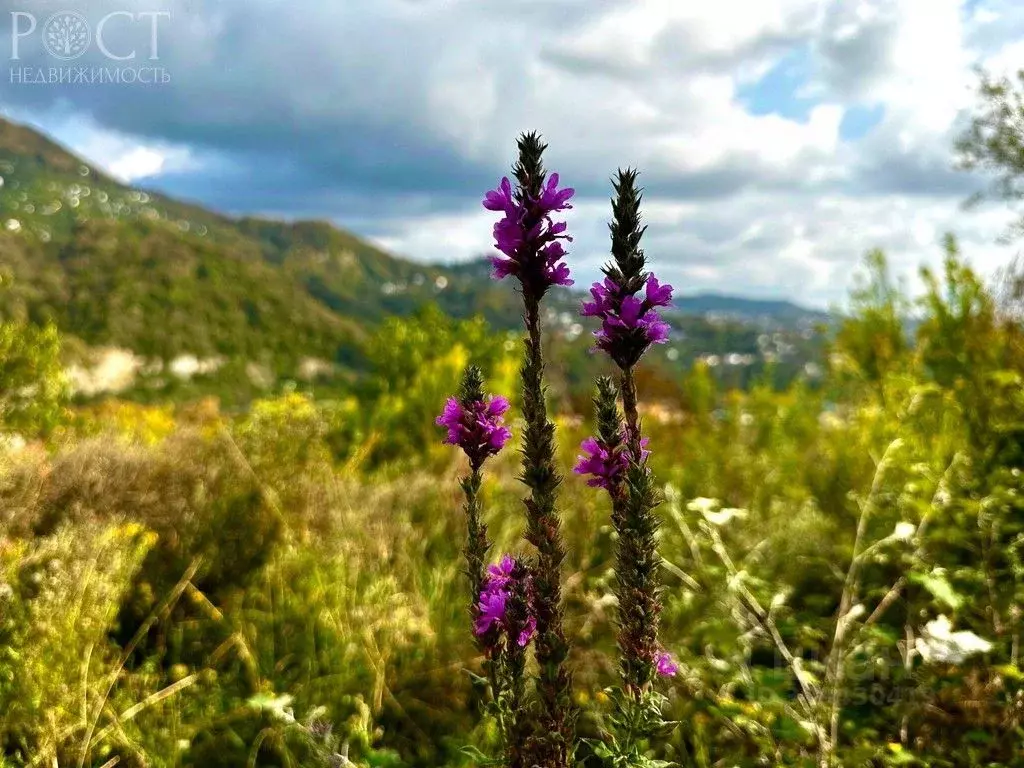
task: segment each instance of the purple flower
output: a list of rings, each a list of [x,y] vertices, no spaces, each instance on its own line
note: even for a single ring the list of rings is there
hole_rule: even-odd
[[[493,233],[496,247],[504,256],[491,258],[495,278],[502,279],[511,275],[517,277],[524,286],[542,294],[552,285],[569,286],[573,284],[568,267],[563,260],[566,252],[560,240],[573,240],[566,233],[566,223],[552,221],[551,214],[572,208],[568,202],[574,194],[573,188],[558,189],[559,175],[553,172],[537,198],[533,197],[523,191],[515,192],[508,178],[503,178],[498,188],[486,193],[483,204],[486,209],[503,213],[504,217],[494,225]]]
[[[505,555],[498,564],[489,566],[479,599],[473,633],[480,637],[493,633],[497,633],[492,639],[496,647],[503,633],[514,639],[519,648],[528,645],[536,631],[536,620],[533,614],[532,595],[532,581],[527,568],[510,555]]]
[[[497,454],[511,437],[511,432],[503,423],[503,416],[510,407],[507,399],[500,396],[494,396],[484,400],[478,400],[465,404],[453,397],[448,399],[442,414],[435,420],[437,425],[447,428],[446,443],[461,447],[474,464],[480,464],[489,456]]]
[[[589,437],[581,443],[581,448],[587,455],[579,455],[573,471],[577,474],[591,476],[586,483],[592,487],[600,487],[614,493],[628,467],[628,444],[624,436],[616,446],[612,447],[593,437]],[[645,462],[650,453],[646,448],[649,442],[648,438],[642,438],[641,443],[641,452],[640,463]]]
[[[517,644],[521,647],[525,647],[530,643],[536,632],[536,620],[534,616],[530,614],[517,636]]]
[[[493,627],[502,623],[505,617],[508,593],[505,589],[489,585],[480,595],[478,610],[474,631],[478,636],[483,635],[490,631]]]
[[[568,203],[575,193],[574,188],[565,188],[558,191],[559,173],[552,173],[549,178],[537,201],[538,206],[543,210],[549,213],[573,208]]]
[[[606,277],[603,283],[593,283],[590,292],[594,300],[590,302],[584,302],[581,308],[581,315],[587,317],[602,317],[613,311],[613,302],[612,297],[618,287],[610,278]]]
[[[581,448],[587,455],[579,455],[573,471],[577,474],[591,476],[586,483],[592,487],[599,487],[610,491],[616,488],[628,465],[628,458],[622,445],[618,446],[614,450],[603,444],[597,438],[589,437],[582,442]]]
[[[536,619],[534,615],[530,614],[519,633],[517,639],[517,644],[521,647],[526,647],[532,639],[536,632]]]
[[[654,275],[648,275],[644,285],[644,295],[642,299],[635,295],[638,291],[628,292],[611,277],[606,277],[602,283],[594,283],[591,288],[592,301],[585,301],[581,308],[581,316],[597,317],[602,320],[601,327],[593,333],[597,342],[595,348],[606,352],[620,367],[629,368],[637,362],[652,344],[665,343],[668,339],[670,327],[660,317],[654,308],[670,306],[673,290],[672,286],[660,283]]]
[[[648,277],[645,290],[646,300],[650,307],[659,307],[670,306],[673,292],[673,287],[667,284],[661,285],[657,279],[653,274]]]
[[[514,202],[511,184],[507,177],[502,179],[498,189],[487,192],[482,205],[487,209],[493,211],[501,211],[507,214],[514,214],[516,210],[516,203]]]
[[[655,658],[655,665],[658,676],[669,677],[676,675],[679,670],[679,666],[668,652],[662,651],[657,654]]]
[[[498,564],[489,566],[487,570],[487,574],[488,584],[493,587],[502,588],[506,586],[512,581],[517,562],[511,555],[506,554]]]

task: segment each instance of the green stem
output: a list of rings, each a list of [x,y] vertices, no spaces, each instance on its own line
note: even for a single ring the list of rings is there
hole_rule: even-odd
[[[478,651],[482,655],[484,671],[491,687],[491,695],[494,702],[498,701],[503,694],[505,676],[501,672],[501,659],[491,658],[490,650],[480,637],[475,634],[475,624],[480,596],[484,587],[486,560],[491,545],[487,537],[487,528],[482,520],[480,494],[482,479],[480,464],[473,464],[469,475],[459,480],[465,496],[464,510],[467,524],[467,536],[464,552],[466,560],[466,571],[470,584],[470,599],[468,606],[470,625]]]
[[[637,400],[637,389],[633,369],[628,367],[622,371],[621,384],[629,461],[622,506],[618,546],[616,556],[616,574],[618,593],[619,634],[618,638],[625,691],[632,700],[638,701],[651,686],[654,675],[654,658],[658,651],[658,618],[661,608],[659,592],[660,559],[657,552],[655,537],[659,522],[653,510],[659,501],[649,471],[642,461],[642,439]]]
[[[621,384],[624,412],[627,430],[627,439],[630,453],[639,459],[641,448],[641,438],[639,426],[638,401],[637,390],[633,368],[631,367],[623,370],[621,378]]]
[[[480,495],[482,476],[480,465],[471,466],[471,473],[466,477],[462,478],[461,483],[465,497],[464,509],[467,525],[467,538],[464,550],[467,564],[467,574],[470,580],[472,601],[470,605],[470,615],[475,618],[477,601],[482,590],[485,573],[485,564],[490,545],[487,535],[487,526],[482,522]]]
[[[525,360],[521,371],[523,384],[523,410],[526,423],[521,480],[529,487],[531,494],[524,501],[527,512],[527,539],[537,549],[537,561],[533,570],[534,602],[537,625],[535,650],[538,666],[537,690],[540,708],[534,761],[543,768],[561,768],[569,764],[574,748],[574,720],[571,696],[571,678],[566,667],[568,646],[563,629],[561,599],[561,570],[565,554],[560,532],[560,520],[555,508],[556,493],[561,480],[554,467],[554,425],[548,420],[543,379],[544,367],[540,323],[540,298],[526,292],[524,299],[527,334]]]

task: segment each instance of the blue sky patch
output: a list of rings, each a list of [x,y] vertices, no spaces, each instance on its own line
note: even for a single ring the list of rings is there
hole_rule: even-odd
[[[875,104],[873,105],[853,105],[845,110],[839,129],[840,138],[844,141],[857,141],[865,136],[883,120],[885,112],[884,104]]]
[[[812,109],[819,101],[802,93],[811,80],[812,70],[812,54],[809,45],[803,45],[793,49],[780,58],[760,80],[740,86],[737,91],[737,98],[750,114],[759,115],[776,114],[788,119],[805,123],[808,119]]]

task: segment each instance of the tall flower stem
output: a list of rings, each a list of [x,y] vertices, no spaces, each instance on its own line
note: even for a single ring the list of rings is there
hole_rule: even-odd
[[[502,718],[501,725],[505,743],[504,747],[505,765],[509,768],[532,768],[527,747],[529,740],[529,719],[524,715],[527,649],[509,637],[501,651],[502,677],[506,682],[498,708]],[[527,619],[525,608],[531,602],[523,591],[518,591],[514,598],[509,601],[509,624],[519,627],[525,626]],[[517,586],[522,587],[521,581]]]
[[[641,456],[641,437],[639,421],[637,388],[635,380],[634,369],[630,366],[621,372],[621,388],[626,427],[627,440],[631,454],[637,457]]]
[[[604,377],[598,379],[594,401],[599,445],[609,457],[616,457],[612,472],[602,483],[609,493],[612,505],[612,523],[617,535],[615,555],[615,592],[617,600],[618,645],[620,652],[620,670],[624,691],[630,700],[636,702],[650,688],[659,651],[657,633],[660,608],[658,573],[660,562],[653,539],[658,526],[653,510],[658,501],[649,472],[644,463],[646,441],[642,438],[636,402],[636,389],[632,369],[627,369],[621,376],[623,402],[626,415],[625,429],[616,403],[618,394],[612,380]]]
[[[660,591],[660,560],[655,539],[659,521],[654,511],[659,502],[659,497],[644,459],[643,443],[637,405],[637,391],[633,370],[631,366],[622,372],[621,381],[626,424],[628,467],[626,475],[625,511],[620,524],[616,571],[619,588],[619,642],[624,688],[630,697],[638,699],[649,689],[654,677],[655,661],[659,652],[658,629],[661,608]]]
[[[464,552],[466,560],[466,574],[470,581],[471,593],[470,611],[471,619],[475,620],[477,611],[476,606],[483,584],[487,554],[491,546],[486,525],[482,520],[480,496],[482,474],[480,465],[473,465],[469,474],[459,480],[465,497],[464,510],[467,527],[467,536]]]
[[[464,549],[466,561],[466,574],[470,581],[471,597],[469,610],[471,619],[476,621],[477,605],[483,586],[485,575],[485,565],[490,547],[487,528],[482,518],[480,495],[482,480],[482,468],[487,458],[499,449],[487,444],[493,436],[502,446],[507,438],[507,430],[497,433],[500,428],[496,424],[480,435],[469,436],[470,431],[464,429],[456,433],[454,442],[462,441],[469,460],[470,473],[459,480],[465,499],[464,507],[467,529],[467,537]],[[452,423],[461,425],[465,413],[472,410],[475,404],[485,403],[484,380],[482,372],[477,366],[468,365],[463,373],[456,405],[456,414]],[[438,422],[444,426],[449,424],[442,418]]]
[[[591,287],[591,300],[582,304],[581,315],[601,318],[601,327],[595,332],[596,348],[606,353],[618,367],[624,419],[618,414],[615,388],[610,379],[598,379],[595,400],[598,434],[581,445],[590,456],[581,456],[575,472],[594,476],[588,484],[609,490],[612,502],[612,521],[617,534],[615,580],[620,668],[622,683],[616,714],[612,719],[616,760],[626,766],[641,759],[644,741],[664,726],[661,708],[664,698],[652,687],[656,674],[671,676],[678,668],[658,642],[659,615],[661,610],[660,560],[655,543],[659,520],[654,511],[661,500],[647,464],[646,440],[641,432],[635,366],[652,345],[667,342],[669,329],[656,310],[671,305],[673,289],[646,270],[645,254],[639,246],[644,233],[640,212],[641,194],[634,169],[620,170],[614,182],[613,217],[610,227],[612,259],[604,268],[605,279]]]
[[[524,690],[525,649],[512,644],[496,650],[485,635],[474,633],[475,643],[483,658],[483,668],[491,690],[493,710],[498,719],[498,727],[504,741],[502,748],[507,768],[524,768],[522,753],[523,736],[521,712]],[[480,614],[480,598],[486,585],[486,563],[491,544],[487,536],[487,528],[481,517],[480,490],[482,481],[481,462],[473,462],[470,474],[459,480],[465,496],[464,510],[467,524],[467,536],[464,552],[466,560],[466,574],[469,579],[471,599],[468,606],[471,626],[475,626]]]
[[[547,280],[526,273],[521,276],[526,332],[524,361],[521,370],[525,428],[521,479],[531,492],[525,500],[527,523],[526,539],[537,549],[536,565],[533,571],[534,607],[537,624],[535,651],[538,667],[537,690],[539,713],[532,757],[536,764],[545,768],[562,768],[569,765],[574,751],[574,719],[571,693],[572,681],[566,665],[569,649],[563,627],[561,584],[561,570],[565,555],[555,498],[561,479],[555,467],[554,426],[548,417],[545,399],[544,366],[540,315],[542,298],[548,287]],[[546,173],[541,159],[546,147],[536,134],[525,134],[518,140],[519,160],[513,170],[523,199],[541,199]],[[534,230],[543,215],[543,208],[528,208],[522,224],[524,231]],[[531,258],[530,263],[540,266],[543,260]]]
[[[470,597],[467,608],[477,647],[484,659],[483,663],[506,744],[515,740],[508,735],[519,732],[516,712],[521,708],[522,684],[517,678],[509,681],[508,670],[522,676],[524,649],[515,644],[504,652],[495,643],[494,632],[481,631],[484,592],[488,585],[488,573],[485,566],[491,545],[482,515],[481,494],[483,465],[489,457],[498,453],[512,435],[501,419],[510,405],[504,397],[487,397],[484,392],[484,378],[479,368],[469,365],[464,372],[457,397],[449,398],[436,423],[449,431],[445,442],[460,447],[469,459],[470,473],[459,480],[465,499],[463,508],[466,520],[466,539],[463,549],[466,560],[466,574],[470,584]],[[511,696],[515,700],[508,716],[501,709]]]
[[[475,626],[479,613],[479,600],[485,584],[485,565],[491,545],[488,537],[486,524],[482,521],[480,494],[482,481],[481,462],[472,462],[470,474],[460,479],[465,498],[464,509],[467,527],[467,535],[464,551],[466,562],[466,574],[470,583],[470,597],[468,608],[471,626]],[[484,660],[483,667],[491,688],[491,695],[497,700],[502,696],[502,678],[498,673],[497,665],[490,655],[488,645],[484,638],[474,634],[476,645]]]
[[[551,286],[572,286],[563,243],[571,241],[566,223],[553,221],[552,214],[571,208],[572,188],[559,188],[559,174],[547,175],[541,159],[546,146],[536,133],[524,134],[518,140],[519,157],[513,168],[514,184],[504,177],[497,189],[488,192],[483,201],[484,208],[504,215],[494,226],[495,247],[503,256],[492,258],[495,278],[516,277],[524,300],[525,350],[521,372],[525,428],[520,479],[530,490],[524,501],[527,521],[526,538],[536,549],[536,561],[531,569],[533,608],[536,621],[535,653],[537,664],[535,728],[529,740],[527,764],[532,768],[565,768],[572,760],[575,744],[575,712],[571,695],[572,682],[566,664],[569,649],[563,628],[561,570],[565,556],[555,499],[561,479],[554,465],[554,426],[549,420],[545,404],[544,365],[541,328],[541,301]]]
[[[537,549],[537,560],[534,572],[535,608],[537,623],[536,656],[539,668],[537,686],[540,708],[536,761],[545,768],[559,768],[568,764],[573,748],[574,733],[571,696],[571,678],[565,665],[569,648],[564,632],[561,602],[561,570],[565,555],[560,529],[560,520],[555,508],[556,495],[561,479],[554,466],[554,426],[547,417],[543,377],[544,367],[540,323],[540,299],[524,293],[526,333],[524,362],[521,372],[523,387],[523,413],[526,423],[521,480],[530,488],[530,496],[524,500],[527,513],[527,540]]]
[[[496,717],[502,742],[503,765],[507,768],[531,768],[535,765],[529,754],[531,724],[525,712],[526,670],[527,647],[535,635],[536,624],[533,612],[534,593],[532,577],[527,564],[506,554],[498,564],[490,566],[485,573],[474,631],[485,647],[489,665],[497,684],[493,711]]]

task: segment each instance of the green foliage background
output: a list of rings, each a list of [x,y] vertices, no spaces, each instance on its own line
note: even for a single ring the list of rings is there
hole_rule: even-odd
[[[473,764],[464,747],[489,748],[495,737],[469,673],[479,669],[466,618],[456,456],[439,444],[433,417],[468,361],[482,365],[496,391],[514,392],[518,344],[479,321],[456,321],[435,309],[409,319],[388,319],[361,349],[372,374],[345,393],[319,399],[298,388],[226,415],[210,400],[173,406],[112,401],[68,408],[63,398],[55,333],[16,319],[0,325],[3,370],[18,371],[31,404],[5,404],[4,427],[31,439],[0,450],[0,754],[7,765],[234,766],[329,765],[334,753],[366,765],[428,766]],[[813,388],[800,380],[780,390],[767,378],[746,392],[721,387],[704,365],[663,382],[645,415],[658,477],[667,482],[661,540],[666,582],[663,640],[684,668],[665,688],[677,726],[649,752],[684,766],[817,765],[815,722],[800,718],[795,674],[749,606],[754,598],[811,680],[825,684],[847,567],[858,552],[858,612],[844,654],[834,761],[843,765],[1019,766],[1021,737],[1020,607],[1024,592],[1024,512],[1021,491],[1024,342],[1019,326],[1007,320],[950,240],[943,272],[928,274],[915,338],[902,325],[909,299],[889,280],[883,256],[874,254],[829,352],[826,380]],[[604,690],[615,678],[613,608],[609,603],[613,542],[605,499],[569,474],[562,503],[568,552],[567,610],[583,736],[597,737],[610,710]],[[520,550],[522,526],[514,450],[489,470],[484,487],[486,518],[499,550]],[[992,643],[990,650],[953,662],[906,655],[938,616]],[[589,416],[560,418],[559,463],[568,471]],[[902,590],[880,617],[867,620],[896,583]]]

